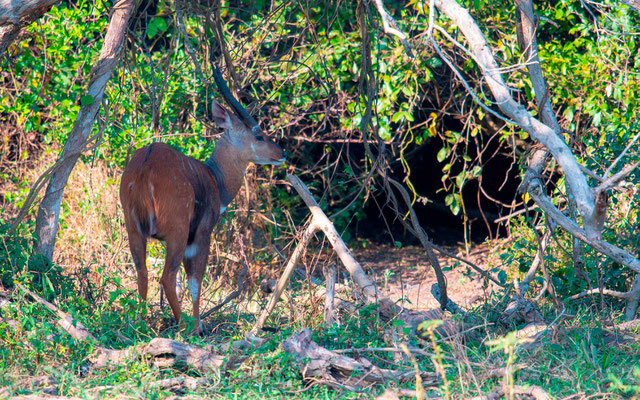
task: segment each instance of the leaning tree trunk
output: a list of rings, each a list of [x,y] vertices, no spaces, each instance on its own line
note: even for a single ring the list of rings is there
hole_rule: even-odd
[[[623,249],[601,239],[601,233],[606,214],[607,200],[606,191],[615,185],[638,166],[640,162],[625,166],[621,171],[609,176],[612,169],[628,149],[624,150],[600,178],[589,170],[589,175],[597,178],[600,182],[596,188],[590,187],[580,165],[567,145],[557,132],[557,121],[547,111],[548,97],[542,78],[538,73],[534,36],[530,30],[534,28],[528,25],[535,19],[531,3],[525,0],[517,0],[517,6],[521,14],[520,27],[523,38],[528,37],[530,48],[526,54],[533,66],[530,70],[540,110],[542,121],[533,117],[526,108],[515,101],[503,79],[501,70],[479,27],[468,11],[455,0],[432,0],[431,4],[450,19],[458,28],[467,41],[469,53],[481,69],[486,83],[493,95],[495,103],[504,115],[526,132],[549,151],[563,171],[568,192],[573,197],[577,209],[582,217],[583,227],[579,227],[576,220],[567,216],[556,207],[539,184],[539,180],[533,179],[525,189],[546,215],[576,238],[621,264],[640,274],[640,259]],[[634,317],[639,301],[638,280],[636,278],[630,291],[624,294],[627,304],[626,318]],[[543,152],[537,152],[534,167],[543,165],[545,156]]]
[[[82,106],[60,157],[60,164],[51,177],[44,197],[40,205],[36,221],[36,232],[39,242],[39,253],[48,259],[52,259],[59,219],[60,208],[63,192],[71,172],[80,154],[85,147],[95,121],[99,107],[102,101],[106,84],[110,77],[112,71],[118,63],[129,19],[135,4],[135,0],[120,0],[113,6],[113,11],[98,61],[93,67],[87,93],[92,99]]]
[[[9,46],[15,41],[22,29],[40,18],[55,4],[60,2],[60,0],[24,0],[20,1],[6,0],[0,0],[0,56],[2,56]]]

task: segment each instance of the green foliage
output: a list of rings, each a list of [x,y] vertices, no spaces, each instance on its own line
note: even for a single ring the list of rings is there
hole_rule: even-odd
[[[0,283],[2,287],[12,288],[15,281],[30,285],[43,293],[46,298],[52,299],[69,292],[73,282],[65,275],[59,266],[45,262],[41,256],[32,255],[35,241],[32,237],[32,233],[28,232],[25,226],[21,226],[16,232],[9,234],[9,224],[0,223]]]
[[[0,87],[0,121],[10,121],[21,128],[27,133],[34,132],[41,134],[45,143],[64,143],[78,111],[87,82],[84,80],[88,75],[93,62],[101,48],[95,44],[101,42],[101,34],[109,21],[105,18],[109,5],[103,2],[91,2],[87,0],[80,0],[73,7],[64,3],[53,6],[41,23],[31,25],[28,29],[28,39],[16,42],[11,59],[3,58],[0,62],[3,70],[11,71],[11,76],[3,75]]]
[[[372,9],[364,11],[365,38],[355,18],[355,5],[344,1],[335,4],[258,1],[238,7],[222,6],[223,30],[238,79],[230,84],[246,104],[253,102],[263,127],[288,147],[292,169],[305,172],[305,180],[346,240],[353,222],[365,218],[363,207],[371,195],[360,187],[375,161],[364,144],[381,139],[393,155],[393,173],[406,178],[414,201],[426,199],[410,185],[426,172],[411,170],[411,157],[426,146],[436,146],[445,204],[453,214],[468,214],[465,198],[472,183],[487,177],[482,151],[493,139],[504,149],[521,152],[516,142],[532,143],[526,134],[511,127],[502,128],[461,89],[450,87],[449,70],[419,36],[428,23],[428,2],[385,2],[405,30],[412,30],[417,58],[409,59],[395,38],[380,34],[379,20]],[[94,133],[104,126],[102,141],[94,153],[85,157],[104,159],[112,169],[122,168],[131,150],[161,139],[190,155],[201,158],[212,152],[215,130],[207,117],[209,100],[215,96],[206,59],[219,51],[216,37],[197,12],[185,12],[185,28],[205,75],[201,78],[175,25],[173,3],[160,1],[134,16],[120,67],[113,73]],[[628,34],[639,18],[621,5],[593,11],[591,3],[572,1],[537,3],[540,20],[537,33],[542,66],[549,85],[551,102],[567,132],[565,138],[583,165],[602,173],[638,133],[638,36]],[[444,383],[435,394],[469,397],[468,373],[482,377],[487,367],[508,367],[510,384],[518,362],[533,366],[518,382],[543,386],[558,398],[581,392],[634,396],[639,394],[640,370],[628,368],[637,349],[608,348],[602,329],[588,324],[591,318],[578,319],[560,345],[545,338],[538,350],[529,353],[512,334],[490,332],[473,348],[434,339],[425,342],[412,336],[411,328],[398,321],[382,324],[374,307],[364,307],[335,326],[324,327],[302,307],[301,313],[315,330],[314,339],[326,348],[344,351],[388,348],[385,336],[391,332],[409,345],[430,348],[438,354],[416,357],[419,370],[441,370]],[[28,38],[15,44],[10,57],[1,59],[0,120],[53,147],[63,147],[80,107],[93,100],[85,94],[90,69],[97,58],[111,4],[84,0],[55,5],[41,22],[27,28]],[[126,286],[121,275],[102,266],[78,266],[78,276],[97,275],[86,282],[70,278],[59,265],[44,263],[31,255],[34,242],[29,224],[10,236],[6,225],[0,225],[0,281],[2,288],[15,289],[15,281],[49,299],[93,331],[101,344],[115,349],[143,342],[158,334],[174,336],[173,330],[159,332],[152,318],[167,318],[152,304],[140,305],[134,288]],[[81,379],[84,363],[91,353],[91,344],[76,343],[57,327],[50,312],[15,290],[11,304],[0,308],[0,384],[8,386],[18,373],[55,375],[61,395],[75,395],[90,387],[117,385],[129,396],[163,398],[170,395],[150,382],[181,374],[198,375],[193,371],[157,367],[140,359],[108,372],[99,371]],[[344,396],[321,386],[307,387],[292,359],[277,344],[301,327],[283,308],[274,317],[281,330],[244,367],[225,376],[208,376],[213,384],[195,391],[199,396],[288,397],[327,398]],[[472,9],[503,67],[524,62],[515,41],[513,2],[470,0],[464,4]],[[503,283],[525,274],[537,250],[537,232],[545,222],[524,216],[510,221],[512,248],[501,255],[506,268],[494,272]],[[638,253],[638,194],[630,190],[613,193],[604,239]],[[572,238],[558,230],[544,258],[559,296],[564,297],[588,288],[571,259]],[[271,184],[284,173],[277,169],[269,179],[256,180],[262,202],[250,205],[278,221],[303,221],[309,210],[282,186]],[[585,276],[610,288],[625,289],[631,273],[587,248],[582,248]],[[520,103],[536,114],[531,84],[523,67],[504,72]],[[479,94],[484,86],[476,65],[451,44],[441,44]],[[222,315],[225,327],[240,319],[240,327],[222,328],[218,341],[242,335],[254,316],[239,312]],[[383,365],[415,368],[410,359],[391,351],[376,350],[366,354]],[[555,203],[564,208],[568,196],[562,179],[554,175],[551,194]],[[21,181],[17,191],[4,194],[5,202],[21,205],[30,183]],[[371,40],[372,75],[363,74],[363,39]],[[503,383],[495,379],[475,379],[473,391],[489,392]],[[449,22],[439,15],[435,20],[455,37],[461,36]],[[614,171],[638,159],[637,144]],[[372,110],[372,126],[361,132],[368,107]],[[91,210],[94,198],[79,204],[81,216]],[[282,228],[274,225],[264,229],[278,239]],[[636,171],[627,178],[630,189],[640,178]],[[459,368],[449,355],[471,362]],[[366,91],[368,81],[376,81],[373,94]],[[191,338],[192,344],[205,345],[203,339]],[[149,254],[162,255],[162,250],[154,247]],[[259,177],[273,169],[260,167]],[[574,311],[579,315],[585,309],[579,303]],[[0,170],[0,179],[12,179]],[[62,216],[70,212],[64,203]],[[113,232],[111,242],[120,240]]]
[[[513,332],[503,336],[499,329],[478,332],[484,339],[463,344],[457,341],[444,340],[436,333],[441,321],[431,321],[420,325],[416,330],[426,339],[419,339],[411,328],[398,321],[382,323],[374,306],[365,306],[352,315],[342,314],[342,324],[323,328],[317,320],[304,323],[314,329],[313,340],[321,346],[348,356],[363,357],[384,368],[438,372],[446,383],[431,389],[429,394],[454,398],[490,392],[504,384],[535,385],[542,387],[553,397],[564,397],[577,393],[590,394],[608,392],[614,395],[634,396],[640,393],[640,377],[634,365],[634,343],[626,347],[607,345],[607,331],[588,322],[592,319],[579,312],[572,324],[568,324],[559,337],[544,336],[541,343],[533,349],[523,345]],[[266,345],[253,351],[242,367],[222,375],[215,371],[203,375],[180,367],[157,367],[147,360],[134,358],[119,367],[87,372],[86,363],[93,351],[93,344],[74,341],[54,322],[56,316],[17,289],[9,302],[0,307],[0,386],[7,386],[10,394],[33,393],[30,387],[16,385],[26,373],[31,376],[50,376],[57,382],[53,386],[60,395],[74,396],[100,386],[111,394],[163,398],[175,393],[157,387],[158,380],[180,376],[205,377],[208,383],[187,392],[195,396],[210,396],[258,398],[299,398],[310,399],[375,397],[382,391],[382,387],[373,387],[362,393],[332,391],[323,385],[307,386],[294,359],[280,347],[280,343],[302,328],[301,321],[288,317],[291,304],[280,304],[273,315],[273,320],[280,329],[270,336]],[[143,344],[158,333],[144,323],[153,316],[130,304],[136,296],[128,289],[122,287],[117,274],[99,271],[105,277],[99,284],[110,289],[89,304],[72,290],[60,294],[55,304],[95,333],[101,346],[122,348],[135,344]],[[233,312],[216,317],[217,334],[204,338],[182,338],[197,346],[215,345],[241,337],[254,320],[251,315]],[[421,347],[421,352],[412,351],[412,358],[406,357],[402,351],[389,346],[385,338],[392,330],[400,346]],[[507,376],[485,379],[478,379],[496,368],[504,368]],[[303,290],[290,291],[294,305],[306,296]],[[44,293],[44,289],[25,283],[26,288]],[[177,332],[165,331],[162,335],[180,338]],[[470,376],[478,385],[469,387]],[[308,313],[309,309],[300,307],[299,312]],[[412,381],[401,387],[413,388]],[[397,382],[385,382],[393,388]],[[524,363],[528,368],[519,370]]]

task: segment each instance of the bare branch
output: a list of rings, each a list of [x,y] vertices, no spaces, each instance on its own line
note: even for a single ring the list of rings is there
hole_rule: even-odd
[[[60,0],[24,0],[20,1],[0,0],[0,56],[2,56],[9,46],[13,43],[20,33],[22,29],[40,18],[55,4],[60,2]]]
[[[314,220],[312,220],[305,230],[300,241],[296,246],[282,274],[274,292],[267,305],[256,322],[256,323],[250,332],[253,335],[257,335],[263,328],[267,318],[271,315],[276,304],[280,298],[299,260],[318,227]]]
[[[244,288],[244,279],[248,271],[248,267],[246,263],[234,256],[233,257],[235,258],[234,262],[240,263],[243,267],[238,275],[237,284],[237,289],[233,292],[228,295],[223,301],[201,315],[201,320],[203,320],[212,314],[216,312],[233,300],[239,296],[242,292]],[[230,255],[224,254],[228,257]]]
[[[58,316],[60,319],[56,322],[62,327],[64,331],[71,335],[75,339],[79,341],[90,339],[96,341],[95,337],[78,321],[74,321],[70,315],[62,311],[57,307],[26,288],[19,283],[16,282],[16,286],[18,287],[39,303],[43,305]]]
[[[599,239],[588,237],[587,232],[579,226],[576,222],[571,220],[555,207],[549,198],[545,196],[542,190],[538,185],[537,189],[534,189],[529,192],[536,203],[547,215],[571,234],[580,240],[590,245],[598,251],[610,257],[614,260],[628,267],[637,272],[640,272],[640,261],[628,252],[609,243]]]
[[[453,0],[435,0],[435,6],[457,24],[469,44],[469,48],[478,62],[487,83],[493,94],[497,105],[505,115],[516,123],[532,137],[547,147],[564,171],[567,182],[576,198],[576,202],[585,222],[585,229],[591,231],[590,220],[594,205],[594,194],[568,146],[556,133],[552,127],[539,121],[530,114],[523,106],[518,104],[512,97],[509,89],[504,81],[497,63],[481,31],[466,9]]]
[[[326,326],[331,326],[338,321],[337,320],[334,306],[335,302],[335,292],[336,270],[336,266],[334,262],[330,265],[325,265],[323,268],[323,273],[325,277],[326,282],[326,286],[324,306],[324,321]]]
[[[491,281],[495,284],[501,287],[504,287],[504,285],[500,283],[497,279],[493,277],[487,272],[475,264],[461,257],[459,257],[452,253],[447,251],[436,245],[432,243],[432,247],[442,254],[466,264],[472,268],[480,274]]]
[[[624,4],[625,4],[634,9],[638,12],[640,13],[640,0],[619,0]]]
[[[51,176],[43,199],[40,205],[36,221],[36,233],[38,237],[39,245],[38,252],[48,259],[52,259],[57,233],[62,196],[70,175],[79,157],[79,149],[84,148],[90,135],[112,71],[119,62],[124,42],[124,36],[129,22],[129,18],[137,3],[132,0],[119,0],[113,4],[113,11],[98,60],[91,70],[87,91],[90,101],[82,105],[61,154],[60,158],[70,155]]]
[[[385,33],[393,35],[400,39],[408,55],[412,58],[414,58],[412,48],[408,42],[406,36],[398,27],[395,21],[391,15],[387,11],[384,7],[382,0],[374,0],[375,5],[381,17],[383,24],[383,28]]]
[[[622,170],[610,177],[605,180],[598,185],[596,189],[597,192],[606,190],[615,186],[622,180],[632,172],[640,165],[640,161],[633,164],[625,166]]]
[[[635,316],[640,300],[640,274],[637,274],[633,281],[630,290],[626,292],[621,292],[604,288],[605,289],[592,289],[579,293],[568,298],[567,300],[576,300],[591,295],[597,295],[601,294],[621,299],[627,302],[625,309],[625,319],[630,322]]]

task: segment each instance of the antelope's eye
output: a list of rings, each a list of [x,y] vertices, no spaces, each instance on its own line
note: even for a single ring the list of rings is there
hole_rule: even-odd
[[[255,136],[256,141],[264,141],[264,138],[262,136],[258,135]]]

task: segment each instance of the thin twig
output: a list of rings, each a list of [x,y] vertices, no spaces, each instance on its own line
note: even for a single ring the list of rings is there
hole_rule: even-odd
[[[435,244],[431,244],[434,249],[447,256],[451,258],[455,259],[468,265],[479,273],[486,278],[490,280],[497,285],[504,288],[505,285],[501,283],[495,278],[475,264],[463,258],[459,257],[454,254],[443,249]]]
[[[640,136],[640,132],[638,132],[628,144],[625,148],[620,154],[611,164],[604,173],[603,176],[606,177],[608,176],[615,166],[624,156]]]
[[[621,170],[612,176],[608,178],[598,185],[596,191],[606,190],[614,186],[632,172],[640,165],[640,161],[636,162],[636,163],[626,166]]]

